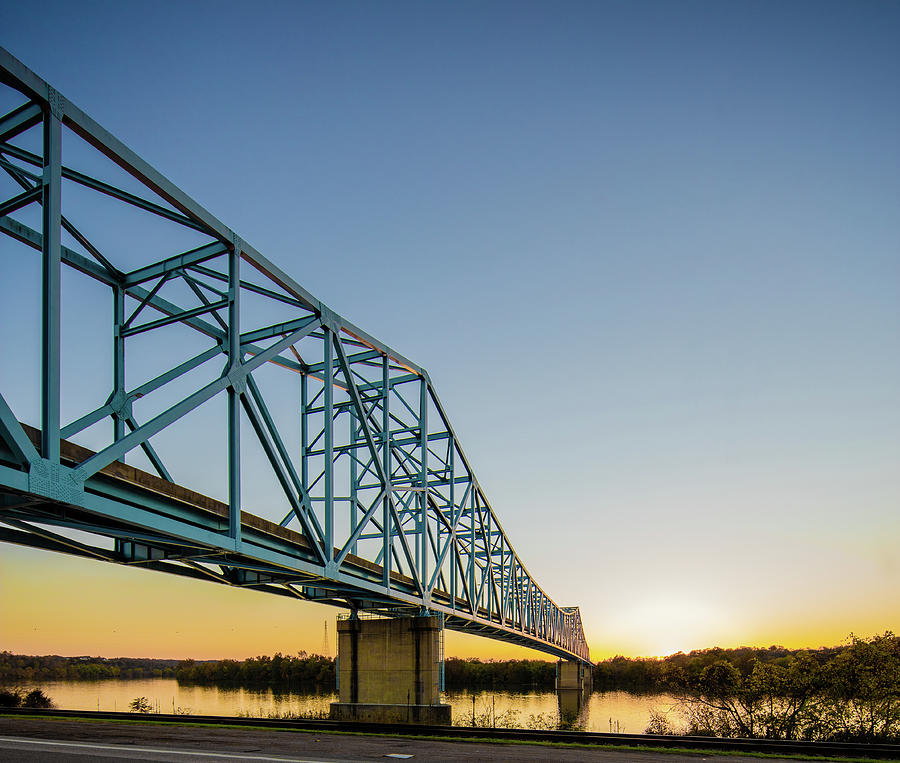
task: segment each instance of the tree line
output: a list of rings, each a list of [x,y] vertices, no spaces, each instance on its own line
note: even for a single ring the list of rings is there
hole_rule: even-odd
[[[240,661],[235,660],[207,661],[183,660],[176,665],[174,677],[180,682],[198,684],[224,684],[254,686],[274,686],[279,688],[316,691],[333,690],[335,683],[335,659],[301,651],[295,656],[287,656],[277,653],[273,656],[259,656]]]
[[[620,690],[635,693],[658,693],[671,690],[671,677],[677,673],[696,678],[708,666],[723,661],[732,665],[742,674],[748,674],[756,663],[772,663],[783,664],[802,655],[808,655],[818,664],[826,663],[847,649],[847,646],[829,647],[813,650],[791,650],[781,646],[765,647],[742,647],[727,649],[716,647],[684,653],[680,652],[663,658],[631,658],[616,656],[597,663],[594,669],[594,689],[600,691],[611,691]]]
[[[686,733],[715,736],[859,742],[900,742],[900,638],[888,632],[868,639],[852,637],[849,644],[840,648],[810,651],[767,650],[762,654],[734,653],[741,650],[707,650],[660,660],[659,686],[680,699],[680,714],[686,722]],[[656,715],[647,731],[654,733],[671,733],[669,718]]]
[[[41,656],[17,655],[3,650],[0,654],[0,681],[7,684],[40,682],[41,681],[71,681],[113,679],[174,678],[177,660],[136,658],[64,657],[55,655]]]
[[[683,732],[708,735],[844,741],[900,741],[900,637],[889,632],[866,639],[853,637],[842,646],[810,650],[791,650],[780,647],[695,650],[662,658],[629,658],[618,656],[600,662],[594,668],[594,690],[669,693],[677,699],[677,719],[655,714],[647,731],[655,733]],[[261,686],[300,691],[332,691],[335,685],[335,659],[312,654],[261,656],[243,660],[199,661],[14,655],[0,651],[0,685],[50,680],[77,680],[109,678],[175,678],[183,683]],[[446,690],[554,690],[556,664],[540,660],[490,660],[447,658],[444,665]]]
[[[523,689],[553,691],[555,687],[556,667],[555,663],[542,660],[494,660],[484,661],[474,658],[466,659],[447,657],[444,664],[445,678],[445,688],[449,691],[468,689],[500,689],[504,690]]]

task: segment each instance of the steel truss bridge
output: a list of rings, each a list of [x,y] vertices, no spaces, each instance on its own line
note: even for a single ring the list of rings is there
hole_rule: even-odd
[[[34,370],[29,378],[25,350],[7,310],[0,338],[0,540],[381,614],[442,612],[447,627],[523,645],[566,659],[590,660],[578,608],[555,605],[525,568],[482,490],[426,371],[334,312],[6,51],[0,53],[0,229],[0,298],[34,306]],[[220,451],[219,501],[175,481],[176,470],[193,480]],[[256,515],[246,512],[248,478],[263,473],[266,482]],[[79,337],[91,329],[105,349],[94,360],[83,358]],[[102,321],[82,319],[99,302]]]

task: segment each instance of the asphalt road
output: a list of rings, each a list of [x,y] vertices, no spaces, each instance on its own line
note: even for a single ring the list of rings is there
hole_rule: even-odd
[[[293,761],[297,763],[341,763],[398,760],[427,761],[580,761],[610,763],[626,763],[630,761],[665,761],[669,763],[683,763],[716,759],[730,763],[758,763],[759,759],[741,756],[721,758],[709,754],[697,755],[602,749],[548,747],[528,744],[491,744],[472,742],[449,742],[350,734],[329,734],[297,731],[203,728],[185,726],[0,718],[0,761],[34,762],[91,761],[176,761],[190,763],[233,761]]]

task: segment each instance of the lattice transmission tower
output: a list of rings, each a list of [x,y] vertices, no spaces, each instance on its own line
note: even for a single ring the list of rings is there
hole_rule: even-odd
[[[321,654],[325,657],[330,657],[330,649],[328,639],[328,630],[327,623],[327,618],[324,622],[324,633],[323,637]]]

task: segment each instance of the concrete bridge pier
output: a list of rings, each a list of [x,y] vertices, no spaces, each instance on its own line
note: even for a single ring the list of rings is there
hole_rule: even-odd
[[[557,690],[576,690],[588,693],[592,692],[592,665],[580,660],[558,660],[557,665]]]
[[[337,621],[339,701],[331,705],[330,718],[340,720],[395,723],[442,724],[449,725],[451,721],[451,706],[440,702],[441,641],[443,627],[442,618],[434,616],[372,619],[345,619]]]
[[[557,677],[556,681],[560,722],[563,727],[569,726],[576,721],[588,703],[592,689],[592,666],[579,660],[566,661],[560,660],[557,664]]]

